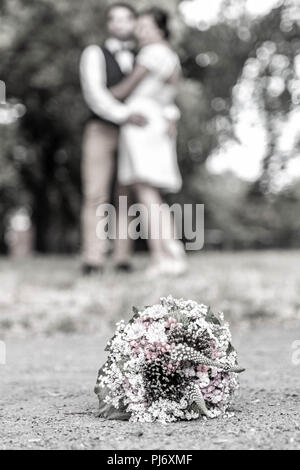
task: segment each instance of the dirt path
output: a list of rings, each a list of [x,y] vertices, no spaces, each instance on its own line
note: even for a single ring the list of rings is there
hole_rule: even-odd
[[[103,346],[106,338],[82,336],[58,336],[47,338],[12,339],[7,341],[7,366],[0,366],[0,420],[0,449],[146,449],[296,449],[300,449],[300,366],[292,365],[292,343],[300,338],[300,323],[287,326],[264,325],[252,329],[244,328],[234,331],[234,342],[240,353],[240,363],[248,368],[241,381],[241,391],[235,403],[235,418],[225,419],[205,422],[201,421],[164,426],[160,425],[134,425],[121,422],[109,422],[96,418],[97,402],[92,392],[98,366],[103,358]]]

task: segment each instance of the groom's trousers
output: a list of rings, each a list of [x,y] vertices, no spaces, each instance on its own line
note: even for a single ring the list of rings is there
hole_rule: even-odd
[[[97,216],[97,210],[100,205],[110,203],[113,183],[115,175],[119,137],[119,131],[117,127],[98,121],[92,121],[86,126],[83,141],[82,177],[83,189],[82,228],[83,259],[86,264],[97,267],[104,265],[107,248],[107,241],[105,233],[99,235],[99,227],[104,227],[104,220],[101,221],[101,216]],[[119,239],[115,240],[114,251],[114,260],[116,264],[127,262],[132,252],[132,243],[129,237],[124,240]],[[129,196],[129,192],[126,188],[117,186],[117,196]],[[118,214],[119,219],[122,224],[128,224],[127,213],[122,212]]]

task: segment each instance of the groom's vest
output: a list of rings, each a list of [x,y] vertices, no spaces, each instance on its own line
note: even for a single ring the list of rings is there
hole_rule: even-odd
[[[101,47],[105,59],[106,67],[106,74],[107,78],[106,83],[107,89],[115,86],[121,82],[125,76],[113,54],[105,47]],[[92,112],[90,116],[90,120],[96,120],[107,123],[116,127],[118,127],[117,125],[100,117],[96,114]]]

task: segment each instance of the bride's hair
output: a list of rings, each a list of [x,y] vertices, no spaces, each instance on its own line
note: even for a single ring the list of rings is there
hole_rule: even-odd
[[[147,15],[152,16],[155,22],[158,27],[163,33],[165,38],[169,39],[170,35],[171,35],[169,27],[169,16],[168,12],[158,7],[154,7],[147,9],[139,13],[139,16],[145,16]]]

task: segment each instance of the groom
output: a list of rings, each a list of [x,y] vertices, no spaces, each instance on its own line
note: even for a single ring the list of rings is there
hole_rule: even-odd
[[[107,12],[107,25],[108,37],[103,47],[96,45],[87,46],[82,55],[80,65],[80,77],[84,98],[91,112],[90,118],[86,126],[83,141],[83,161],[82,165],[83,185],[82,231],[83,241],[83,262],[82,271],[85,276],[103,271],[105,261],[106,245],[105,234],[98,238],[96,234],[97,224],[101,221],[96,216],[97,206],[110,202],[113,182],[116,169],[116,157],[118,148],[119,132],[119,126],[128,123],[142,127],[147,124],[143,116],[130,113],[126,105],[114,99],[109,89],[117,84],[128,74],[132,72],[135,58],[134,53],[135,44],[133,39],[133,35],[136,21],[136,13],[133,7],[125,3],[120,2],[112,5]],[[129,239],[116,241],[114,253],[114,260],[116,269],[122,271],[130,271],[131,243]],[[118,196],[129,196],[125,189],[118,189]],[[120,217],[127,218],[127,214],[120,214]]]

